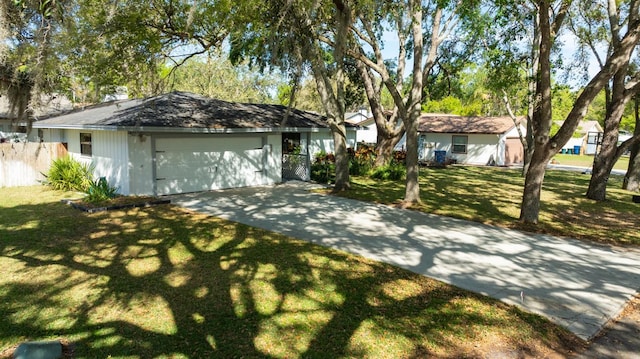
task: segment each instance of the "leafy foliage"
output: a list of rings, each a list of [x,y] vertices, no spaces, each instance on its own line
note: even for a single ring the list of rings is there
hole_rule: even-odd
[[[375,160],[375,147],[361,144],[355,152],[353,149],[348,149],[349,156],[350,160],[350,165],[349,167],[351,175],[365,175],[369,173],[374,166]]]
[[[71,156],[66,156],[53,161],[52,165],[45,177],[47,178],[43,183],[57,190],[79,191],[84,192],[88,190],[92,184],[92,171],[90,167],[75,160]]]
[[[279,79],[273,75],[263,74],[248,67],[247,63],[234,65],[226,58],[227,54],[221,51],[216,51],[215,53],[190,59],[171,73],[171,90],[186,91],[200,94],[210,97],[228,101],[260,103],[270,103],[275,102],[272,93]]]
[[[100,177],[98,180],[92,181],[90,185],[86,191],[87,195],[85,198],[86,201],[90,203],[98,203],[103,202],[116,197],[117,193],[117,188],[109,185],[105,177]]]
[[[394,151],[392,160],[388,164],[374,168],[376,158],[374,146],[359,145],[357,150],[348,149],[350,175],[361,176],[368,176],[375,179],[384,180],[398,180],[403,179],[406,175],[406,151]],[[335,178],[335,156],[331,153],[320,152],[316,155],[311,167],[311,179],[321,183],[332,183]]]
[[[387,164],[376,168],[372,172],[370,176],[371,178],[381,180],[388,180],[397,181],[403,179],[406,175],[406,167],[397,161],[394,160]]]
[[[322,183],[331,183],[335,181],[335,157],[332,153],[327,154],[326,152],[322,151],[315,155],[315,158],[311,166],[311,179],[317,182]]]

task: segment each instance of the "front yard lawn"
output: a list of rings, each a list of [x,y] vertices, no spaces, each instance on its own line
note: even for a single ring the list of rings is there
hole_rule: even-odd
[[[593,165],[594,157],[593,155],[583,155],[561,154],[556,154],[553,158],[556,164],[562,165],[582,167],[586,168],[591,169]],[[613,168],[617,170],[622,170],[626,171],[628,169],[629,161],[629,155],[625,156],[621,156],[615,164]]]
[[[67,195],[42,188],[0,188],[0,353],[24,341],[66,339],[74,343],[76,358],[182,358],[233,357],[252,358],[347,357],[370,358],[477,357],[564,357],[585,343],[540,317],[490,299],[400,269],[239,224],[188,212],[170,205],[86,214],[59,202]],[[455,205],[471,217],[474,209],[488,207],[489,217],[500,218],[503,209],[469,193],[458,199],[451,198],[441,211],[453,211]],[[422,188],[434,196],[448,196],[442,188],[456,185],[442,179]],[[456,168],[469,186],[485,176],[474,169]],[[386,183],[387,202],[396,200],[390,193],[399,185]],[[504,182],[518,182],[511,174],[504,172]],[[372,184],[358,183],[360,193]]]
[[[450,166],[444,169],[430,168],[422,168],[420,174],[420,184],[422,204],[414,209],[426,212],[511,228],[616,244],[640,245],[640,232],[637,227],[640,222],[640,204],[631,202],[632,193],[621,189],[622,176],[612,175],[609,181],[607,196],[608,200],[604,202],[591,201],[585,197],[591,175],[568,171],[547,170],[543,187],[540,220],[538,226],[526,226],[518,221],[524,181],[520,170],[491,167]],[[341,196],[387,204],[397,204],[404,198],[405,181],[379,181],[364,177],[352,177],[352,190],[340,193]]]

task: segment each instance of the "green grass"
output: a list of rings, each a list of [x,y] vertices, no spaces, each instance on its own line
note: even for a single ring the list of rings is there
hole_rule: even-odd
[[[556,154],[553,158],[557,164],[563,165],[583,167],[587,168],[591,168],[593,164],[594,156],[590,155],[582,155],[560,154]],[[627,171],[628,167],[629,161],[629,156],[621,156],[614,166],[614,169]]]
[[[602,203],[590,200],[585,197],[589,182],[590,176],[576,172],[550,170],[546,173],[541,201],[540,223],[536,226],[524,225],[518,221],[524,181],[520,170],[489,167],[451,166],[444,169],[426,168],[420,170],[420,184],[422,205],[415,207],[416,210],[505,227],[616,244],[640,245],[640,232],[636,229],[640,219],[640,205],[631,202],[632,193],[621,189],[622,176],[611,176],[607,192],[608,200]],[[341,196],[387,204],[398,204],[404,197],[405,186],[403,181],[377,181],[364,177],[352,177],[352,190],[340,193]]]
[[[27,340],[67,339],[76,344],[76,358],[231,358],[340,358],[481,357],[488,353],[518,353],[541,357],[557,351],[562,356],[585,343],[541,318],[493,300],[400,269],[247,226],[188,212],[169,205],[87,214],[60,203],[65,194],[34,187],[28,188],[0,189],[0,339],[0,351]]]

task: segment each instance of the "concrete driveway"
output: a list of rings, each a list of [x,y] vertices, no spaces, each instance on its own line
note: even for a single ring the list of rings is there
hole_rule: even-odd
[[[640,250],[608,247],[569,239],[561,239],[550,236],[531,234],[459,220],[327,195],[309,193],[310,184],[295,182],[270,187],[237,189],[170,196],[172,202],[185,208],[280,233],[387,263],[519,306],[528,311],[540,314],[565,327],[584,339],[591,339],[608,320],[618,315],[626,303],[640,288]]]

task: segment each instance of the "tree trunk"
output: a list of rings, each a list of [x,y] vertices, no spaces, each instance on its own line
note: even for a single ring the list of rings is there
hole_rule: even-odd
[[[336,181],[332,192],[338,192],[350,189],[349,168],[349,157],[347,154],[347,145],[345,133],[346,133],[344,123],[338,126],[340,129],[332,131],[335,149],[336,171]]]
[[[597,154],[594,159],[592,174],[587,192],[587,198],[598,201],[606,201],[606,189],[609,177],[614,164],[612,160],[611,149],[608,149],[601,154]],[[615,146],[612,151],[615,152]]]
[[[421,203],[419,185],[418,145],[418,121],[417,118],[405,124],[406,130],[406,168],[407,172],[406,179],[406,188],[404,202],[408,205]]]
[[[536,150],[529,166],[525,178],[525,185],[523,193],[523,198],[521,206],[520,221],[527,223],[536,224],[538,223],[540,208],[540,198],[542,186],[544,179],[546,167],[551,155],[547,155],[540,150]]]
[[[536,75],[540,60],[540,42],[542,38],[540,30],[540,18],[534,15],[533,31],[532,46],[530,51],[531,67],[529,67],[528,93],[527,98],[527,117],[525,143],[523,143],[524,149],[524,161],[523,165],[522,176],[526,178],[528,172],[535,148],[535,143],[533,135],[533,118],[536,105],[536,85],[537,87]]]
[[[587,198],[598,201],[606,201],[606,190],[610,174],[617,159],[619,127],[623,112],[627,102],[622,99],[614,99],[610,103],[605,122],[605,127],[600,151],[596,153],[593,164],[592,174],[587,192]],[[613,90],[614,95],[618,92]]]
[[[540,58],[537,74],[536,99],[533,123],[535,147],[529,171],[535,171],[525,177],[525,186],[520,219],[526,223],[537,223],[538,219],[540,195],[540,188],[544,177],[543,173],[547,161],[569,140],[586,113],[589,106],[597,95],[618,71],[626,65],[640,38],[640,22],[636,13],[630,14],[627,32],[610,53],[605,65],[588,83],[578,97],[557,134],[549,139],[549,133],[551,122],[551,90],[550,53],[554,40],[553,34],[557,34],[562,23],[563,16],[556,15],[553,25],[550,24],[550,0],[538,0],[538,12],[541,38],[540,45]],[[571,1],[565,1],[562,8],[567,11]],[[615,2],[610,1],[608,6],[615,7]]]
[[[324,104],[327,118],[333,136],[336,172],[336,180],[333,191],[342,191],[350,189],[349,176],[349,157],[347,152],[346,135],[346,129],[344,121],[345,107],[344,81],[345,83],[344,62],[345,50],[351,18],[351,10],[346,2],[334,1],[337,11],[335,20],[336,32],[336,42],[333,49],[333,56],[335,63],[335,92],[333,89],[331,76],[324,58],[325,54],[322,49],[316,34],[308,35],[308,44],[304,50],[310,62],[313,75],[315,79],[318,92]]]
[[[623,188],[629,191],[636,192],[640,191],[640,155],[638,155],[640,152],[640,143],[632,148],[628,167],[627,172],[624,178]]]
[[[398,110],[388,117],[380,100],[382,88],[382,84],[378,85],[375,83],[376,79],[371,70],[360,60],[356,60],[356,66],[364,85],[365,93],[367,97],[375,123],[377,131],[377,136],[375,148],[376,157],[374,167],[380,167],[389,163],[393,157],[393,149],[405,133],[403,123],[399,121]]]
[[[523,166],[522,175],[524,177],[526,177],[526,175],[530,166],[531,161],[535,147],[534,141],[531,140],[529,136],[528,135],[526,139],[527,145],[524,149],[524,162]],[[530,129],[526,130],[529,131],[533,131]]]
[[[404,202],[405,206],[421,203],[420,195],[419,182],[418,149],[418,123],[421,113],[421,104],[424,79],[423,81],[424,71],[422,65],[424,44],[423,43],[422,22],[423,18],[420,6],[421,2],[417,1],[413,6],[415,11],[412,14],[413,21],[412,30],[414,40],[413,81],[410,92],[406,115],[402,117],[406,132],[406,169],[407,173],[406,178],[406,184]],[[435,61],[437,50],[437,46],[432,37],[432,43],[426,60],[425,69],[430,63]],[[435,29],[439,29],[440,10],[438,8],[433,27]]]
[[[640,190],[640,156],[638,155],[640,152],[640,143],[637,143],[631,148],[628,168],[624,178],[623,184],[622,188],[630,191],[637,192]],[[640,106],[638,97],[634,98],[635,120],[635,125],[634,136],[640,136]]]
[[[550,57],[553,40],[551,33],[551,26],[549,16],[549,1],[540,0],[538,13],[540,38],[538,67],[536,71],[536,90],[534,99],[535,103],[531,124],[533,130],[534,148],[526,175],[521,209],[520,220],[526,223],[537,224],[540,210],[540,198],[542,185],[544,178],[546,166],[550,158],[548,146],[552,115],[551,94],[551,68]]]
[[[377,167],[383,166],[391,162],[393,158],[393,153],[395,146],[399,141],[401,137],[396,136],[394,137],[384,136],[380,136],[380,133],[378,133],[377,142],[375,148],[376,157],[374,166]]]

